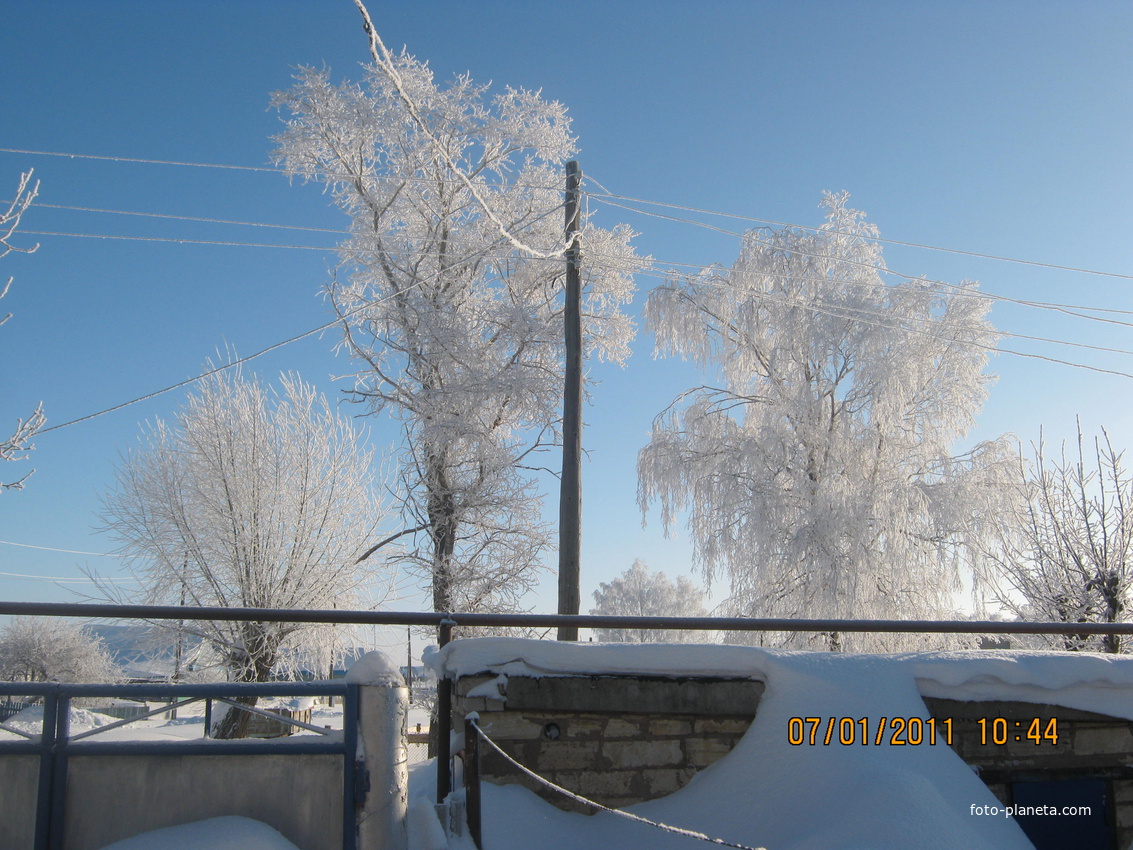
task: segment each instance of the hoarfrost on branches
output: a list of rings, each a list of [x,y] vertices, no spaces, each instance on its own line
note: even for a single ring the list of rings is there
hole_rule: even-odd
[[[1022,619],[1074,623],[1127,622],[1133,594],[1133,478],[1123,464],[1123,453],[1115,450],[1106,431],[1094,438],[1092,451],[1087,454],[1079,422],[1076,455],[1068,456],[1064,443],[1059,458],[1048,457],[1042,437],[1034,448],[1033,465],[1019,458],[1018,479],[1024,495],[1016,512],[1003,517],[1001,536],[985,555],[981,577],[995,602]],[[1120,635],[1051,635],[1037,638],[1060,649],[1116,653],[1128,650],[1128,640]]]
[[[986,317],[989,304],[970,282],[955,286],[919,279],[887,285],[876,228],[846,204],[845,194],[826,196],[827,222],[815,232],[794,228],[750,231],[732,268],[715,267],[695,277],[676,277],[649,295],[645,319],[656,335],[657,354],[682,356],[716,372],[718,385],[689,389],[655,420],[651,440],[639,455],[639,499],[643,512],[656,503],[667,527],[685,510],[696,556],[709,580],[723,572],[731,585],[725,611],[738,616],[829,618],[937,618],[951,612],[951,595],[959,589],[964,553],[991,532],[994,517],[1010,499],[1012,455],[1005,440],[982,443],[957,456],[951,452],[972,426],[991,380],[983,373],[996,336]],[[901,640],[826,634],[827,648],[895,646]]]
[[[372,493],[372,455],[348,419],[335,413],[314,389],[293,376],[283,376],[279,392],[236,374],[216,373],[204,379],[170,423],[160,421],[147,428],[140,446],[121,460],[115,488],[104,498],[104,519],[143,590],[136,601],[148,604],[296,609],[355,608],[365,577],[356,562],[377,526],[379,510]],[[333,626],[297,623],[196,621],[179,627],[207,640],[234,681],[264,681],[273,675],[294,673],[297,661],[315,657],[313,670],[326,670],[339,639]],[[220,737],[240,737],[236,726],[218,731]],[[228,714],[246,725],[247,712]]]
[[[675,585],[663,571],[650,573],[646,564],[638,558],[630,568],[608,583],[601,583],[594,595],[596,606],[589,611],[592,615],[667,617],[705,617],[709,614],[704,607],[704,592],[684,576],[679,576]],[[663,629],[598,628],[594,630],[598,641],[639,643],[656,642],[706,642],[708,633]]]
[[[38,249],[38,245],[24,247],[13,244],[11,240],[24,213],[38,194],[39,181],[30,186],[33,170],[22,173],[15,195],[5,210],[0,210],[0,259],[13,252],[31,253]],[[27,419],[18,419],[15,430],[10,436],[0,439],[0,461],[13,461],[25,459],[27,451],[33,450],[30,440],[46,422],[41,403]],[[32,470],[14,482],[0,482],[0,494],[8,489],[22,489],[25,481],[35,470]],[[13,279],[9,277],[0,288],[0,300],[7,294]],[[10,313],[0,318],[0,326],[12,317]]]
[[[435,611],[513,610],[533,583],[548,537],[535,476],[539,452],[558,442],[563,347],[561,286],[563,238],[562,164],[575,150],[564,108],[534,92],[509,88],[492,96],[465,75],[440,88],[427,66],[402,52],[385,67],[371,66],[362,84],[332,84],[327,71],[302,70],[293,89],[275,94],[274,105],[292,114],[275,155],[288,174],[321,182],[352,221],[350,237],[342,247],[342,267],[327,291],[344,329],[343,347],[356,359],[354,398],[401,421],[404,431],[398,489],[404,526],[398,537],[413,542],[396,555],[427,581]],[[625,360],[634,327],[620,307],[632,297],[632,273],[641,265],[629,245],[629,228],[601,229],[587,223],[581,235],[584,264],[584,332],[589,353],[618,362]]]
[[[33,682],[106,683],[115,681],[119,674],[102,641],[75,622],[60,618],[38,617],[16,617],[0,630],[0,679],[8,681]]]

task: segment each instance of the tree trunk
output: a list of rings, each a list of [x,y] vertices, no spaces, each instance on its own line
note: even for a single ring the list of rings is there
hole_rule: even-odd
[[[453,562],[457,532],[456,501],[450,488],[443,456],[433,455],[428,459],[427,492],[427,509],[430,526],[429,533],[432,545],[432,579],[433,611],[447,614],[453,610],[455,578],[453,574]]]
[[[272,646],[261,625],[248,623],[243,629],[245,641],[244,656],[236,681],[254,683],[269,681],[275,664],[276,646]],[[215,739],[236,739],[248,737],[248,732],[253,714],[230,705],[225,705],[227,711],[218,719],[214,720],[210,736]],[[232,702],[254,708],[258,702],[258,696],[236,697]]]

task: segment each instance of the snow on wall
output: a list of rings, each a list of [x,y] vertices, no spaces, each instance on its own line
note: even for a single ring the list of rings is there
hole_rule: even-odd
[[[962,651],[864,655],[811,653],[738,646],[680,644],[584,644],[504,638],[453,641],[441,651],[432,646],[423,653],[426,664],[437,673],[455,678],[486,673],[531,677],[580,675],[750,678],[766,682],[770,668],[792,665],[791,659],[827,659],[835,667],[849,666],[880,659],[913,677],[922,696],[968,701],[1019,701],[1064,706],[1133,721],[1133,657],[1098,654],[1015,650]]]
[[[1008,850],[1032,846],[1012,819],[974,815],[975,807],[1000,805],[984,784],[942,739],[935,745],[822,745],[790,745],[787,727],[792,717],[867,718],[872,726],[882,717],[929,717],[921,695],[962,700],[1011,700],[1043,702],[1133,720],[1133,658],[1063,653],[1000,651],[873,655],[786,652],[747,647],[680,645],[600,645],[489,638],[457,641],[429,655],[428,663],[440,674],[456,677],[487,673],[515,676],[613,675],[750,677],[766,683],[752,727],[730,755],[699,773],[678,793],[632,807],[633,813],[735,842],[784,850],[884,847]],[[618,840],[621,847],[684,847],[688,841],[613,821],[611,815],[589,818],[550,812],[547,803],[527,800],[519,788],[494,789],[486,799],[508,805],[508,829],[490,834],[501,818],[484,817],[493,846],[508,848],[578,846],[592,830],[594,841]]]

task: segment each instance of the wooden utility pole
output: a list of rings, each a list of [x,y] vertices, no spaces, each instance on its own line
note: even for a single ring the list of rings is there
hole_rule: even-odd
[[[578,614],[580,606],[581,449],[582,365],[581,325],[580,313],[581,301],[580,249],[578,243],[580,224],[580,186],[581,174],[577,161],[566,163],[565,229],[566,243],[566,279],[564,313],[565,351],[565,368],[562,434],[563,442],[563,459],[560,488],[558,591],[558,614]],[[578,629],[574,626],[560,626],[557,638],[562,641],[578,641]]]

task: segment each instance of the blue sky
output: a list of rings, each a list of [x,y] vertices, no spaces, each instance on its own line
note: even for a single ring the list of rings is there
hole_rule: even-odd
[[[644,2],[535,2],[381,2],[370,8],[384,41],[428,60],[441,80],[466,70],[479,82],[535,88],[569,107],[584,172],[617,194],[756,218],[817,226],[821,192],[846,190],[889,239],[1133,276],[1130,139],[1133,135],[1133,8],[1126,3]],[[0,423],[5,429],[42,399],[51,427],[190,378],[226,344],[245,356],[329,320],[320,292],[335,254],[336,234],[61,210],[55,205],[340,230],[346,221],[317,190],[272,173],[0,152],[0,196],[12,190],[20,172],[34,166],[41,196],[24,220],[24,230],[139,238],[105,239],[27,234],[39,252],[0,261],[0,276],[16,278],[2,309],[15,315],[0,331]],[[369,54],[351,0],[304,2],[8,2],[0,35],[0,148],[264,168],[280,121],[267,102],[300,65],[329,66],[337,79],[356,79]],[[702,380],[688,365],[651,359],[652,338],[641,331],[626,369],[597,365],[584,442],[591,453],[584,480],[583,610],[595,588],[642,558],[654,569],[691,574],[688,541],[665,539],[654,516],[644,530],[636,504],[635,462],[653,417],[678,393]],[[170,415],[186,391],[178,390],[96,419],[41,435],[32,463],[38,470],[24,491],[0,495],[0,541],[104,553],[112,542],[97,531],[99,496],[110,483],[118,455],[136,442],[141,421]],[[990,366],[999,376],[972,439],[1010,432],[1029,443],[1044,425],[1050,442],[1072,434],[1076,414],[1089,432],[1106,425],[1119,448],[1133,442],[1133,379],[1001,353]],[[1133,311],[1129,277],[1087,274],[889,245],[890,268],[947,281],[978,280],[986,291],[1011,298]],[[1133,374],[1133,358],[1082,349],[1083,344],[1133,349],[1130,328],[1000,302],[990,316],[1001,331],[1071,341],[1068,347],[1005,338],[1004,348]],[[628,221],[639,233],[637,249],[667,265],[732,261],[737,239],[688,223],[630,213],[590,200],[600,224]],[[331,332],[281,348],[252,364],[266,378],[294,369],[332,395],[344,389],[351,363],[334,355]],[[82,564],[113,574],[114,560],[0,544],[0,573],[76,577]],[[0,598],[60,601],[83,586],[0,578]],[[751,223],[653,207],[657,211],[738,231]],[[554,579],[549,575],[535,610],[554,610]],[[382,447],[396,435],[375,420],[371,436]],[[642,276],[635,311],[658,278]],[[272,248],[141,239],[304,246]]]

